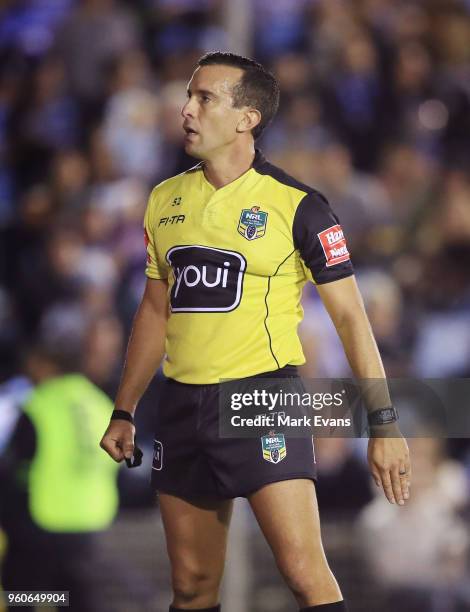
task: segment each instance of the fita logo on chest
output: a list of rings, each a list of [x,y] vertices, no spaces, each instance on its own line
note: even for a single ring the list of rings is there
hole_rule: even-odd
[[[185,219],[185,215],[174,215],[172,216],[164,217],[160,218],[158,226],[159,227],[163,225],[164,227],[168,225],[175,225],[180,223],[184,223]]]
[[[262,237],[266,234],[266,229],[268,213],[261,210],[259,206],[254,205],[249,209],[244,209],[242,210],[237,229],[239,234],[248,240],[254,240]]]
[[[181,205],[182,201],[182,197],[180,196],[173,198],[171,205],[173,206],[177,206]]]

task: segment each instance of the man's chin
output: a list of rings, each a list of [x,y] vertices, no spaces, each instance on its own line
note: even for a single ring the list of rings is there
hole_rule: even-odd
[[[186,154],[197,159],[203,159],[203,155],[201,151],[192,143],[189,142],[184,144],[184,149]]]

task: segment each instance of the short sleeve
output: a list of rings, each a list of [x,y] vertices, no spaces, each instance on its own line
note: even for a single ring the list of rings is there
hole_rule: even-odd
[[[338,218],[333,212],[327,200],[317,192],[313,192],[306,195],[298,205],[293,222],[293,238],[294,244],[307,268],[309,269],[316,284],[322,284],[348,277],[354,273],[342,228]]]
[[[165,268],[159,265],[154,233],[154,224],[153,220],[154,216],[154,192],[150,196],[144,218],[144,238],[146,251],[147,255],[145,273],[148,278],[155,279],[167,279],[167,274]]]

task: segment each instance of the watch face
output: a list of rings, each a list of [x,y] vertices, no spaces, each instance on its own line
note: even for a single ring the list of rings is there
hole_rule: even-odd
[[[376,425],[387,424],[395,422],[399,418],[393,406],[375,411],[369,414],[368,417],[369,424]]]

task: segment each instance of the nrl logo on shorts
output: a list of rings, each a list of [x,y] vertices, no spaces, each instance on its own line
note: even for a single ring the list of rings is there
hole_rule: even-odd
[[[242,210],[238,226],[238,232],[248,240],[254,240],[262,237],[266,234],[266,229],[268,213],[261,211],[259,206],[254,206],[250,209],[244,209]]]
[[[276,464],[285,459],[287,452],[285,438],[283,434],[270,434],[262,437],[261,438],[263,458],[267,461]]]

